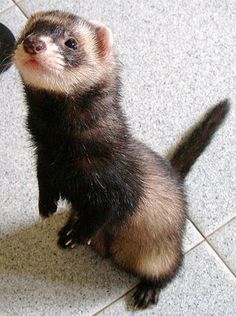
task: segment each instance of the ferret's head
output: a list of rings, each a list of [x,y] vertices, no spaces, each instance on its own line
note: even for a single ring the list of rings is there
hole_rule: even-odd
[[[40,12],[32,15],[19,38],[13,59],[20,73],[25,84],[38,89],[44,89],[61,93],[69,93],[75,89],[81,89],[82,90],[90,88],[97,84],[116,69],[116,65],[112,51],[112,32],[104,25],[94,21],[89,22],[77,16],[58,11],[50,11],[48,12]]]

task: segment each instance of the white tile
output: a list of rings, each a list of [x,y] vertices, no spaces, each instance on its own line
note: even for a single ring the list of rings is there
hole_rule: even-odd
[[[10,7],[14,5],[14,3],[10,0],[1,0],[0,5],[0,13]],[[1,20],[1,15],[0,17],[0,22]]]
[[[23,28],[27,20],[25,16],[22,13],[17,6],[14,6],[12,7],[0,14],[0,22],[7,26],[11,31],[14,35],[16,37],[18,36],[20,32]]]
[[[219,316],[226,315],[233,316],[236,312],[236,299],[235,295],[236,289],[236,279],[229,271],[208,245],[205,242],[188,253],[185,260],[184,265],[177,278],[161,293],[158,305],[144,311],[134,312],[132,306],[132,301],[131,294],[113,304],[98,315],[105,315],[103,316],[114,315],[156,315],[165,316],[176,315],[180,316],[189,315],[210,315]]]
[[[35,178],[33,158],[33,152],[30,148],[29,136],[26,131],[25,125],[26,111],[26,106],[24,103],[23,90],[17,73],[13,65],[9,70],[0,75],[0,109],[1,113],[0,128],[0,181],[1,217],[0,221],[1,233],[11,230],[33,221],[36,215],[35,211],[36,209],[37,188]],[[18,8],[12,7],[0,15],[2,22],[8,26],[16,37],[20,30],[24,25],[26,20]]]
[[[232,270],[236,275],[236,218],[218,230],[209,237],[208,240],[219,254],[222,258]]]
[[[136,283],[135,279],[130,277],[126,274],[114,268],[109,260],[102,259],[95,255],[92,250],[81,246],[71,251],[61,250],[56,246],[57,232],[62,226],[65,221],[64,213],[53,217],[43,222],[38,222],[34,225],[30,225],[17,230],[13,233],[7,233],[0,238],[0,277],[1,281],[0,296],[0,315],[3,310],[7,315],[91,315],[105,306],[123,294]],[[14,210],[16,219],[21,215]]]
[[[231,219],[236,216],[236,171],[235,160],[236,146],[232,139],[236,133],[235,127],[236,113],[234,104],[232,104],[232,110],[229,117],[222,128],[217,134],[214,140],[202,157],[197,162],[187,180],[187,188],[189,204],[189,216],[203,234],[206,237]]]

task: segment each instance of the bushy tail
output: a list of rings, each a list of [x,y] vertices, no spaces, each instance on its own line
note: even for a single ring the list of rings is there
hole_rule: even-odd
[[[208,112],[201,122],[197,123],[193,128],[183,139],[180,144],[171,156],[169,160],[171,164],[181,178],[184,179],[187,174],[196,160],[201,154],[205,149],[210,142],[214,134],[218,128],[224,120],[226,116],[229,111],[230,107],[229,101],[226,99],[215,106]]]

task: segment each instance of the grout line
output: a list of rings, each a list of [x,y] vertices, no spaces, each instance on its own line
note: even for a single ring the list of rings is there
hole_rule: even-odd
[[[187,219],[191,222],[194,227],[199,233],[203,238],[205,241],[206,238],[199,228],[198,227],[192,220],[192,218],[191,220],[189,216],[187,216]]]
[[[195,228],[206,241],[207,239],[208,238],[216,232],[228,224],[235,219],[236,219],[236,216],[233,216],[232,218],[220,226],[218,227],[213,231],[209,234],[205,236],[203,232],[201,232],[201,231],[198,227],[193,221],[190,217],[187,217],[187,218],[192,224]]]
[[[193,250],[206,241],[204,238],[203,240],[202,240],[195,245],[186,252],[185,251],[184,256]]]
[[[210,243],[207,239],[205,240],[208,245],[214,252],[219,258],[226,267],[231,272],[234,277],[236,277],[236,273],[233,271],[232,270],[229,266],[225,261],[223,257],[219,254],[212,244],[210,244]]]
[[[11,1],[15,4],[15,5],[27,19],[29,18],[21,7],[21,6],[18,5],[23,1],[17,2],[14,0]]]
[[[232,221],[236,218],[236,216],[235,216],[221,226],[219,227],[214,231],[208,235],[207,236],[203,235],[203,234],[189,217],[188,218],[189,220],[198,231],[200,233],[204,240],[202,242],[204,242],[205,241],[209,246],[215,253],[219,258],[221,261],[228,269],[233,275],[235,278],[236,276],[236,275],[225,261],[224,259],[218,252],[214,247],[208,240],[207,238],[226,225]],[[197,245],[194,246],[194,247],[190,249],[187,253],[196,247]],[[200,244],[199,242],[198,246]]]
[[[212,236],[212,235],[220,230],[232,221],[236,219],[236,216],[235,216],[229,220],[221,226],[216,229],[208,235],[206,236],[206,240],[207,239]]]
[[[136,288],[137,284],[136,285],[121,296],[113,301],[109,304],[104,307],[100,310],[94,314],[93,315],[93,316],[97,316],[98,315],[106,309],[121,299],[127,295]]]

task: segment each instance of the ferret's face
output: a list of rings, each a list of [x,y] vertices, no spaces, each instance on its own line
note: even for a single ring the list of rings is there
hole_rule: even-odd
[[[110,30],[103,25],[97,22],[88,22],[76,16],[58,11],[49,11],[35,14],[30,18],[17,43],[14,57],[14,61],[25,83],[35,88],[65,93],[69,93],[74,89],[84,89],[89,88],[98,83],[104,75],[106,71],[108,63],[112,64],[112,36]]]

